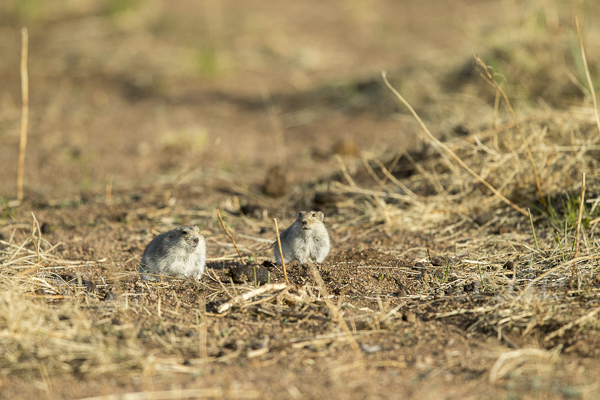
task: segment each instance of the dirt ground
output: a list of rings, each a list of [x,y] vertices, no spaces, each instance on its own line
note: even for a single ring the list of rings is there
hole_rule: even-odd
[[[172,398],[351,399],[592,399],[600,397],[600,332],[597,326],[600,296],[598,236],[600,182],[597,174],[599,129],[593,111],[586,68],[594,85],[600,69],[600,7],[591,1],[386,1],[246,1],[74,0],[57,5],[38,0],[7,0],[0,5],[0,270],[0,399],[168,399]],[[201,280],[141,281],[137,271],[144,247],[157,235],[179,225],[198,225],[207,240],[207,271]],[[273,263],[274,217],[284,229],[300,210],[323,210],[333,249],[322,265],[288,263],[285,271]],[[29,126],[22,203],[15,202],[21,119],[21,27],[28,27]],[[510,99],[511,109],[474,61],[473,54],[481,55]],[[384,84],[382,70],[423,120],[432,137]],[[583,63],[573,19],[578,16],[587,57]],[[238,244],[242,259],[222,228],[217,209]],[[242,301],[237,297],[258,289],[265,290]]]

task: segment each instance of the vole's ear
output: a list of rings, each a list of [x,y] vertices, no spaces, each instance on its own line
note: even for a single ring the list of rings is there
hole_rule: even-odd
[[[320,211],[318,212],[317,213],[317,218],[321,221],[325,220],[324,219],[324,213]]]
[[[302,212],[299,212],[297,218],[301,218],[302,216]]]

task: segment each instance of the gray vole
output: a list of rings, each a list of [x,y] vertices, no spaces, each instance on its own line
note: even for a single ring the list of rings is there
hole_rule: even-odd
[[[281,246],[284,259],[286,263],[297,261],[304,264],[309,261],[320,263],[326,258],[329,253],[331,245],[328,233],[323,223],[324,215],[321,211],[303,211],[298,213],[296,221],[280,234]],[[277,241],[273,245],[275,258],[278,264],[281,264],[281,258]]]
[[[201,234],[198,226],[182,226],[157,236],[151,241],[143,252],[141,264],[139,270],[142,279],[151,280],[155,281],[161,278],[157,275],[164,275],[179,278],[187,278],[200,279],[205,269],[206,253],[206,246],[204,238]]]

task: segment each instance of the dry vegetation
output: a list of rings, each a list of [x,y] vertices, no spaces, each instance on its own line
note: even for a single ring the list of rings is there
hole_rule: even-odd
[[[535,398],[597,398],[600,394],[597,372],[600,367],[600,270],[599,259],[600,187],[598,177],[600,128],[592,105],[600,31],[591,28],[599,15],[597,5],[583,1],[569,7],[556,0],[507,7],[518,15],[506,20],[512,34],[487,33],[481,58],[447,61],[451,68],[432,62],[387,69],[391,84],[414,108],[412,116],[377,74],[343,83],[330,79],[337,64],[327,65],[309,85],[310,68],[268,41],[277,69],[288,62],[301,85],[291,91],[280,81],[271,81],[272,95],[248,86],[228,90],[261,69],[270,72],[267,55],[257,52],[264,34],[246,23],[242,44],[227,29],[227,10],[209,1],[209,11],[220,18],[204,33],[211,39],[194,55],[195,67],[167,60],[187,58],[185,52],[186,30],[173,23],[176,17],[189,24],[176,7],[157,15],[157,2],[123,2],[82,1],[53,11],[36,1],[4,3],[3,32],[26,20],[32,25],[34,53],[40,25],[57,35],[45,42],[62,56],[50,57],[48,75],[61,76],[75,70],[101,83],[92,85],[92,110],[76,105],[77,77],[63,81],[55,108],[33,116],[24,204],[12,203],[14,178],[2,176],[3,213],[0,222],[0,399],[23,397],[129,399],[192,398],[397,398]],[[180,224],[199,224],[208,241],[208,270],[200,282],[176,280],[153,283],[140,280],[136,270],[144,246],[157,234]],[[298,209],[322,209],[333,240],[333,252],[322,265],[287,265],[288,284],[281,268],[272,264],[273,216],[285,227]],[[1,154],[16,153],[19,116],[16,103],[6,94],[0,120]],[[232,137],[198,124],[191,111],[215,101],[215,115],[234,119]],[[58,37],[78,32],[79,19],[98,46],[94,51],[78,42],[69,44],[79,60],[69,67]],[[279,199],[266,196],[260,189],[267,169],[283,159],[287,174]],[[107,121],[119,118],[122,105],[130,107],[123,124],[143,132],[129,142],[124,132],[91,139]],[[115,42],[103,40],[111,31],[129,38],[137,54],[124,53],[105,64],[98,62]],[[589,56],[583,59],[572,16],[584,14],[582,42]],[[153,130],[143,116],[157,111],[162,128]],[[207,90],[209,101],[184,91],[187,79],[196,90]],[[88,132],[65,111],[70,107],[91,125]],[[357,133],[326,132],[340,122],[344,127],[356,126]],[[16,170],[16,154],[5,157],[1,167]],[[251,143],[232,155],[242,131]],[[220,224],[225,223],[240,248],[241,259]],[[8,62],[0,64],[0,76],[16,77]],[[31,91],[43,81],[33,65]],[[147,58],[151,48],[167,52],[161,57]],[[262,118],[264,123],[244,130],[253,118]],[[394,143],[384,131],[394,124]],[[305,144],[321,135],[325,138],[315,146]],[[173,42],[158,42],[158,31]],[[245,53],[232,51],[246,43]],[[250,73],[241,65],[253,61]],[[118,89],[101,87],[109,81]]]

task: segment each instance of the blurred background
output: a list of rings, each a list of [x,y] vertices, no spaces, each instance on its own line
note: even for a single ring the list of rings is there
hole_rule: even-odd
[[[336,164],[331,155],[336,153],[351,157],[366,153],[376,156],[418,146],[417,125],[382,84],[381,71],[386,69],[393,83],[424,118],[434,133],[444,138],[491,127],[495,92],[472,67],[473,53],[478,53],[495,69],[518,109],[564,109],[589,105],[589,94],[574,28],[574,17],[579,16],[592,77],[598,83],[600,5],[595,1],[517,0],[300,0],[288,3],[257,0],[63,0],[2,0],[0,6],[0,198],[15,199],[21,103],[19,70],[22,26],[29,29],[29,75],[30,97],[29,132],[25,174],[25,197],[42,201],[104,192],[108,184],[116,191],[142,188],[165,183],[193,184],[208,178],[223,179],[247,187],[263,182],[267,169],[283,164],[292,183],[325,177]]]

